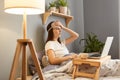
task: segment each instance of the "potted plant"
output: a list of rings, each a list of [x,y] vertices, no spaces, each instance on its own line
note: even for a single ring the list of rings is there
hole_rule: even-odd
[[[58,0],[59,10],[60,8],[60,13],[67,14],[67,7],[68,5],[66,0]]]
[[[104,43],[100,41],[97,37],[98,36],[93,33],[87,33],[87,35],[85,39],[81,39],[80,41],[80,45],[82,41],[85,41],[84,51],[82,52],[86,53],[90,53],[93,52],[91,53],[95,52],[99,52],[99,54],[102,50],[104,45]]]
[[[49,3],[49,9],[50,11],[54,11],[55,13],[56,9],[56,3],[57,2],[53,1]]]

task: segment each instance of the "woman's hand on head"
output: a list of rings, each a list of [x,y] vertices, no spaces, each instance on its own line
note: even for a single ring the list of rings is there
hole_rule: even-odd
[[[54,27],[59,27],[63,28],[64,27],[60,21],[57,21],[53,22],[51,26]]]
[[[63,29],[64,28],[63,24],[59,21],[56,21],[55,24],[59,26]]]

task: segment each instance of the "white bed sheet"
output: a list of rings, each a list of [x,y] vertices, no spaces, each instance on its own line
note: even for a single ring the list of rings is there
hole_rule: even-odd
[[[114,59],[107,61],[106,64],[102,65],[100,71],[100,76],[99,80],[120,80],[120,60],[118,59]],[[72,78],[71,74],[67,74],[63,72],[66,71],[68,68],[69,67],[71,66],[71,62],[68,63],[64,66],[57,69],[52,70],[48,71],[47,70],[44,74],[44,78],[45,76],[46,80],[73,80]],[[94,79],[80,77],[76,77],[74,80],[93,80]],[[32,80],[40,80],[35,78],[38,78],[38,76],[37,74],[36,76],[34,76]]]

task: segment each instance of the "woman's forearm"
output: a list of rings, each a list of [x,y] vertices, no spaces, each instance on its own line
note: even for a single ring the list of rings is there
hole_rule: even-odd
[[[56,57],[49,62],[52,64],[61,64],[61,63],[70,59],[72,59],[72,57],[70,56],[67,56],[63,57]]]
[[[61,28],[66,31],[73,37],[78,38],[79,36],[79,34],[72,30],[66,27]]]
[[[68,44],[75,40],[79,37],[79,34],[72,30],[66,27],[62,27],[62,29],[70,34],[70,37],[66,38],[65,44]]]

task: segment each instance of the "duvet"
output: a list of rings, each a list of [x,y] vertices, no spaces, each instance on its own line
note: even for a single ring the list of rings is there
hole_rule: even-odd
[[[72,66],[72,61],[69,61],[59,66],[57,65],[53,66],[53,65],[45,67],[43,70],[43,73],[46,80],[72,80],[72,72],[71,74]],[[112,59],[106,62],[106,63],[101,66],[100,71],[100,76],[99,80],[120,80],[120,60],[118,59]],[[80,77],[76,77],[74,80],[88,80],[92,80],[94,79]],[[40,80],[37,74],[37,72],[34,76],[33,74],[32,80]]]

